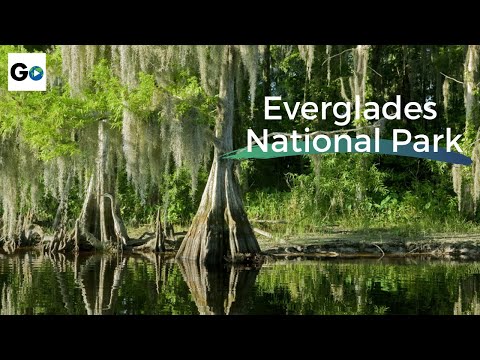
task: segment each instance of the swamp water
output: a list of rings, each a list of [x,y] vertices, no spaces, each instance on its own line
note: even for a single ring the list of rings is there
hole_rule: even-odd
[[[173,259],[152,254],[115,256],[95,255],[65,256],[61,254],[47,255],[36,252],[22,252],[12,255],[0,254],[0,314],[480,314],[480,262],[463,262],[401,258],[341,260],[333,259],[313,261],[301,260],[266,261],[260,268],[230,267],[210,269],[190,263],[179,263]]]

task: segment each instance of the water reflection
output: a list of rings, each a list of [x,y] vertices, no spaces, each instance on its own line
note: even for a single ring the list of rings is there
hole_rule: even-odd
[[[247,312],[247,300],[249,295],[251,295],[258,273],[258,268],[239,266],[234,266],[216,267],[208,268],[204,265],[195,262],[178,260],[178,264],[182,272],[184,279],[188,286],[200,314],[205,315],[215,315],[242,314]]]
[[[82,296],[85,306],[86,311],[88,315],[96,315],[111,314],[112,310],[117,298],[118,291],[126,263],[127,258],[118,256],[92,255],[81,268],[78,274],[76,273],[76,280],[82,291]]]
[[[366,260],[348,261],[287,261],[264,264],[260,269],[232,266],[210,268],[190,262],[177,262],[172,258],[151,254],[127,255],[97,255],[66,256],[62,254],[50,255],[34,252],[26,252],[13,255],[0,254],[0,314],[249,314],[480,314],[480,262],[463,263],[404,259],[399,260],[385,259],[379,262]]]

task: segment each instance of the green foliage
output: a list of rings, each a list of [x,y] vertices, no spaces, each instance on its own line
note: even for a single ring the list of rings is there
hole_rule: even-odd
[[[128,93],[128,109],[140,115],[148,115],[152,110],[151,103],[152,105],[152,97],[158,92],[153,75],[143,73],[139,73],[139,82],[137,87],[136,87]]]
[[[41,159],[46,160],[64,154],[74,154],[75,147],[70,138],[69,129],[77,120],[73,110],[77,105],[75,100],[69,98],[68,94],[60,89],[55,91],[37,92],[11,92],[7,91],[6,77],[2,77],[2,81],[0,95],[0,133],[4,138],[20,130],[22,139],[34,152]],[[0,63],[7,64],[7,53],[12,52],[25,52],[22,47],[0,47]],[[48,56],[48,62],[52,67],[52,73],[55,73],[55,54],[52,59]]]
[[[113,75],[112,70],[106,60],[101,60],[94,68],[89,77],[89,85],[84,92],[84,102],[81,107],[82,114],[84,119],[91,119],[95,121],[108,118],[110,124],[115,127],[120,127],[122,118],[126,88],[122,86],[119,79]]]
[[[46,55],[49,68],[49,78],[56,78],[57,85],[49,88],[47,92],[9,92],[4,90],[0,92],[0,111],[3,115],[0,120],[0,134],[7,136],[15,131],[21,131],[23,141],[32,149],[39,159],[47,161],[62,156],[71,156],[78,153],[78,145],[73,135],[75,131],[103,118],[108,117],[111,125],[120,127],[123,107],[122,101],[124,89],[117,78],[113,76],[110,68],[105,61],[100,62],[94,69],[89,78],[90,85],[81,98],[71,96],[69,87],[61,77],[61,59],[59,49]],[[21,48],[1,47],[1,63],[6,63],[6,56],[8,52],[23,51]],[[6,84],[2,84],[2,88],[6,89]]]
[[[307,174],[287,174],[285,179],[291,190],[286,192],[271,191],[267,193],[261,191],[246,193],[246,208],[250,217],[256,219],[285,220],[287,225],[277,227],[272,230],[281,234],[292,234],[310,232],[321,232],[328,226],[335,225],[355,229],[389,228],[398,229],[401,235],[414,235],[420,233],[439,231],[467,231],[473,225],[467,225],[457,212],[457,201],[452,191],[449,178],[438,183],[416,181],[407,189],[393,189],[384,185],[389,176],[373,165],[367,171],[355,166],[362,154],[350,155],[340,154],[322,155],[315,171]],[[445,166],[432,161],[432,169],[441,173],[449,173]],[[365,185],[366,195],[363,199],[358,199],[357,186]],[[440,179],[445,179],[445,176],[436,176]]]
[[[177,75],[174,82],[163,90],[172,95],[175,100],[175,112],[180,118],[195,119],[196,124],[210,125],[214,125],[214,118],[215,106],[218,100],[216,96],[209,96],[205,91],[201,85],[198,77],[193,75],[186,71],[180,71]]]
[[[163,199],[168,199],[168,218],[170,222],[181,225],[188,226],[194,215],[199,205],[201,197],[201,192],[192,193],[190,177],[186,168],[178,168],[172,175],[168,176],[166,184],[166,190],[169,194]],[[202,189],[204,187],[207,179],[207,172],[201,171],[199,179],[199,184]]]

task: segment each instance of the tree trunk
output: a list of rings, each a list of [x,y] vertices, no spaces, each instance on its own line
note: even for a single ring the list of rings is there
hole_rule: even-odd
[[[356,96],[359,96],[360,102],[360,111],[362,111],[365,105],[366,93],[367,67],[368,67],[369,53],[370,45],[357,45],[357,46],[353,53],[354,67],[352,97],[352,101],[356,101]],[[365,154],[361,154],[356,165],[358,173],[358,180],[356,186],[356,198],[359,204],[365,199],[367,186],[365,181],[366,177],[366,172],[370,165],[367,157]],[[364,124],[357,124],[357,128],[364,126]]]
[[[105,193],[112,193],[114,176],[107,171],[107,156],[109,155],[108,142],[108,129],[105,129],[105,120],[98,121],[98,148],[95,173],[91,175],[80,217],[80,228],[83,233],[89,233],[102,243],[115,242],[116,238],[112,214],[111,202],[102,195]]]
[[[103,120],[99,122],[98,143],[97,172],[97,192],[96,196],[100,212],[100,240],[104,243],[108,241],[112,242],[116,239],[113,222],[112,213],[115,209],[112,208],[113,204],[102,195],[105,193],[113,193],[113,177],[107,173],[107,166],[108,146],[109,138],[107,129],[105,129],[105,125],[106,121]]]
[[[199,208],[191,226],[177,254],[178,258],[190,259],[202,263],[220,263],[226,260],[236,261],[244,254],[252,255],[258,253],[260,249],[244,209],[237,180],[234,174],[233,160],[221,159],[222,154],[233,150],[234,94],[235,57],[231,46],[225,46],[225,59],[222,64],[219,95],[218,114],[216,125],[216,135],[222,146],[216,146],[214,153],[214,158],[208,180],[201,201]]]
[[[464,68],[464,97],[466,116],[465,132],[464,137],[467,151],[471,152],[471,156],[473,161],[471,170],[461,165],[453,166],[452,170],[454,189],[458,197],[458,208],[461,214],[470,219],[475,217],[477,210],[477,203],[480,198],[480,146],[479,142],[480,110],[479,100],[480,100],[479,90],[480,72],[480,45],[469,45],[467,50]],[[474,144],[473,149],[468,148],[469,144]]]
[[[59,204],[54,221],[52,227],[55,231],[62,223],[62,222],[66,221],[66,217],[68,208],[68,199],[70,191],[72,180],[72,173],[70,173],[67,178],[65,186],[64,191],[60,196],[61,196]]]
[[[78,253],[79,249],[79,243],[80,229],[79,222],[78,218],[75,222],[74,235],[74,249],[75,253]]]
[[[264,96],[270,96],[271,92],[271,71],[270,73],[271,65],[271,58],[270,45],[265,45],[263,73],[264,83],[263,81],[264,91]]]
[[[154,251],[161,252],[165,252],[165,235],[162,228],[161,221],[160,213],[160,209],[158,209],[157,212],[156,220],[155,235],[155,247]]]

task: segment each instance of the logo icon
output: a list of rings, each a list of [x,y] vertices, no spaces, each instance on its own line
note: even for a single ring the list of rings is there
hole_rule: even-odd
[[[8,91],[46,91],[46,53],[8,53]]]
[[[35,66],[31,68],[29,72],[29,77],[34,81],[38,81],[42,79],[43,78],[44,72],[42,68],[38,66]]]

